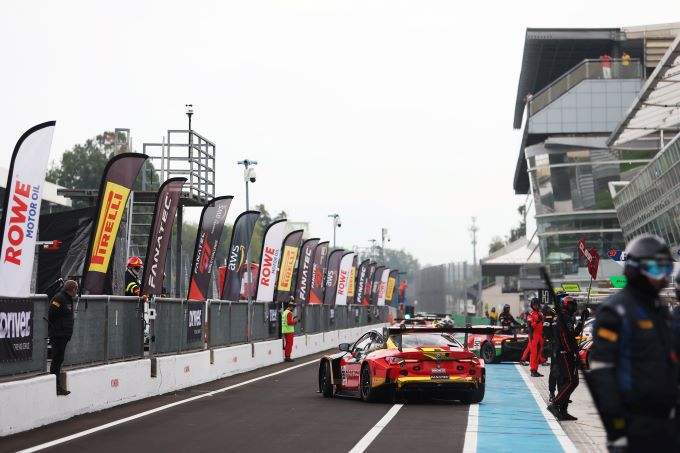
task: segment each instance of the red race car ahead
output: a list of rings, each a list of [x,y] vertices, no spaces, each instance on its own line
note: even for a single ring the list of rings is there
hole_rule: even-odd
[[[342,343],[339,347],[341,352],[321,358],[318,377],[319,390],[325,398],[337,395],[358,397],[365,401],[373,401],[381,397],[413,394],[460,400],[466,403],[477,403],[483,400],[485,389],[485,374],[484,361],[465,349],[452,335],[460,331],[473,333],[474,329],[405,327],[392,327],[384,330],[374,329],[361,336],[354,344]]]

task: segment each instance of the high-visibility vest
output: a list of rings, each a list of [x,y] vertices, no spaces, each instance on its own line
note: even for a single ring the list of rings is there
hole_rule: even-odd
[[[281,325],[281,330],[283,334],[292,333],[294,333],[295,329],[295,327],[291,325],[288,324],[288,322],[287,318],[289,313],[293,313],[288,309],[287,309],[282,312]]]

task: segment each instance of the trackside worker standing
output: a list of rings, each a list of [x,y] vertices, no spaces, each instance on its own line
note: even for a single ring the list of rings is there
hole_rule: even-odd
[[[282,312],[281,323],[281,329],[284,340],[285,350],[285,362],[293,362],[291,355],[295,330],[295,326],[298,322],[297,318],[293,316],[293,311],[296,305],[292,302],[287,302],[286,309]]]
[[[125,296],[135,296],[140,297],[141,287],[139,283],[140,273],[143,266],[142,260],[138,256],[133,256],[128,260],[126,273],[125,274]]]
[[[627,281],[626,287],[607,301],[598,312],[593,330],[593,345],[591,351],[591,371],[587,374],[593,396],[607,433],[610,451],[643,452],[667,452],[676,451],[675,439],[676,435],[673,415],[678,396],[678,361],[673,342],[670,314],[658,296],[672,274],[673,262],[669,248],[660,237],[647,234],[636,238],[628,245],[624,271]]]
[[[538,372],[538,366],[542,359],[543,337],[543,325],[544,319],[541,310],[539,298],[532,298],[531,303],[532,313],[529,315],[527,320],[531,328],[530,345],[530,368],[532,377],[539,377],[544,376]]]

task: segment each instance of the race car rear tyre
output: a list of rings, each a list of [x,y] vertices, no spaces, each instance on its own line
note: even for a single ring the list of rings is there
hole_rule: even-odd
[[[323,396],[328,398],[333,396],[333,388],[331,382],[331,374],[330,363],[327,359],[321,362],[319,370],[319,391]]]
[[[371,381],[370,368],[366,365],[364,365],[361,370],[360,377],[360,395],[362,400],[366,402],[372,402],[376,399],[375,396],[376,391],[372,387]]]
[[[467,395],[461,399],[463,403],[468,404],[475,404],[479,403],[483,400],[485,392],[485,385],[483,382],[478,388],[478,389]]]
[[[496,352],[494,347],[490,342],[486,342],[481,346],[480,353],[480,357],[487,363],[493,363],[497,361]]]

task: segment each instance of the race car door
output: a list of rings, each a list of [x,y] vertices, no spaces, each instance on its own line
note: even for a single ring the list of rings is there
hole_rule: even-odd
[[[341,365],[341,385],[346,390],[356,391],[359,386],[359,381],[360,369],[362,361],[372,342],[371,332],[365,334],[356,341],[349,354],[343,358],[343,361]]]

